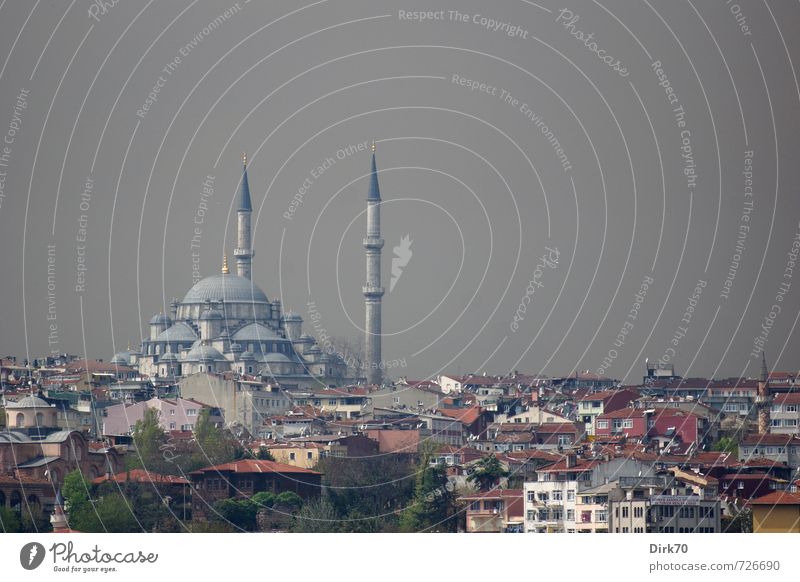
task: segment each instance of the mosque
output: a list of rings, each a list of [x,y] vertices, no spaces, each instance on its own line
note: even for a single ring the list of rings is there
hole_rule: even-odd
[[[341,356],[322,349],[313,337],[302,333],[302,318],[296,313],[282,311],[280,299],[270,300],[251,278],[252,259],[255,254],[251,238],[251,220],[252,208],[245,155],[242,176],[237,195],[237,245],[234,251],[236,274],[230,273],[226,255],[220,273],[203,278],[188,291],[182,300],[173,300],[169,314],[159,313],[149,321],[149,337],[142,341],[140,350],[119,352],[112,360],[114,364],[138,367],[139,372],[152,378],[177,379],[199,373],[221,373],[227,371],[270,378],[285,386],[306,387],[321,383],[325,385],[343,381],[347,367]],[[367,317],[367,360],[365,364],[367,380],[381,382],[377,361],[380,357],[380,301],[384,291],[380,286],[380,249],[382,245],[377,207],[380,201],[373,145],[372,165],[368,198],[368,234],[365,240],[368,262],[367,285],[364,289]]]

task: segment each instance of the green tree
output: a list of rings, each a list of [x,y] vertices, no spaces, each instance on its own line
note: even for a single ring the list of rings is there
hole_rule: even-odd
[[[89,533],[97,533],[110,532],[117,533],[141,531],[141,527],[135,517],[127,500],[119,493],[109,493],[94,502],[90,496],[90,485],[80,471],[76,469],[67,475],[62,486],[62,494],[65,500],[69,518],[69,524],[72,529]]]
[[[127,465],[129,469],[138,468],[143,468],[156,473],[162,473],[170,471],[166,459],[165,452],[168,448],[168,440],[166,432],[160,426],[158,417],[159,413],[156,409],[146,408],[142,420],[137,421],[133,433],[133,440],[134,454],[127,455]]]
[[[715,451],[735,453],[738,451],[738,442],[732,437],[727,436],[723,436],[712,446],[712,450]]]
[[[418,470],[413,502],[403,511],[400,520],[400,530],[406,532],[439,532],[456,531],[457,521],[455,517],[455,498],[452,484],[449,482],[444,464],[430,465],[430,453],[423,452]]]
[[[22,531],[21,523],[18,514],[14,511],[5,507],[0,507],[0,530],[4,533],[18,533]]]
[[[471,471],[467,477],[467,481],[475,485],[481,491],[487,491],[498,485],[501,478],[509,477],[509,472],[502,465],[495,455],[488,455],[476,462]]]
[[[256,518],[259,506],[250,499],[223,499],[214,504],[215,512],[214,521],[222,521],[229,524],[235,529],[241,529],[247,531],[254,531],[256,527]]]
[[[275,461],[275,459],[267,447],[261,446],[256,454],[256,458],[260,460],[264,460]]]
[[[208,409],[202,409],[195,426],[194,439],[195,446],[192,456],[191,470],[206,466],[226,463],[241,458],[245,455],[245,450],[229,430],[218,427],[210,420],[210,413]]]

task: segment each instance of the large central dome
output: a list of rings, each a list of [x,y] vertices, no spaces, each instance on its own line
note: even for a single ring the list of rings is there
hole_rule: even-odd
[[[208,301],[215,302],[223,301],[227,303],[268,303],[268,299],[264,292],[249,279],[232,274],[217,274],[202,279],[189,290],[183,300],[183,304],[196,304]]]

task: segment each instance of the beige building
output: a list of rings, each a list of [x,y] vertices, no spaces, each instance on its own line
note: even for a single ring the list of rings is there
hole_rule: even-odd
[[[347,457],[347,447],[336,443],[324,444],[309,442],[302,442],[300,443],[286,443],[271,445],[267,447],[269,451],[277,462],[305,469],[312,469],[318,464],[321,459],[329,457]]]

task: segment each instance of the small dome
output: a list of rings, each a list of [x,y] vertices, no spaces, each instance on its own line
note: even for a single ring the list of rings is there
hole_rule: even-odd
[[[7,402],[5,406],[6,409],[44,408],[53,408],[53,406],[43,399],[37,396],[31,395],[22,398],[16,402]]]
[[[160,313],[151,318],[149,322],[150,325],[171,325],[172,321],[168,315]]]
[[[307,343],[314,343],[315,340],[313,336],[306,334],[304,334],[300,336],[300,338],[296,341],[300,342]]]
[[[254,360],[255,358],[255,354],[250,351],[246,351],[241,354],[240,358],[243,360]]]
[[[196,304],[208,301],[216,302],[223,301],[229,303],[268,303],[267,297],[262,290],[249,279],[232,274],[217,274],[202,279],[191,288],[183,299],[183,304]]]
[[[186,361],[214,361],[225,360],[224,356],[215,348],[211,346],[199,344],[191,349],[184,359]]]
[[[294,312],[286,312],[282,317],[283,321],[302,322],[302,318],[298,313]]]
[[[110,361],[110,363],[115,365],[130,366],[131,352],[127,351],[126,352],[122,352],[115,354],[113,358]]]
[[[200,319],[201,321],[218,320],[222,320],[223,316],[220,312],[214,309],[207,309],[201,314]]]
[[[159,362],[177,362],[179,358],[178,357],[175,353],[171,352],[167,352],[160,357]]]
[[[185,322],[177,322],[156,337],[155,342],[193,342],[198,339],[198,337],[194,330]]]

